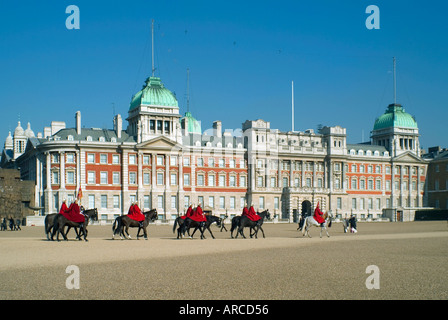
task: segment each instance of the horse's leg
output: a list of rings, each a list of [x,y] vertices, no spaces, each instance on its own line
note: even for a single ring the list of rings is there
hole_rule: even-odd
[[[146,227],[143,228],[144,234],[145,241],[146,240],[148,240]]]
[[[243,232],[244,228],[245,227],[240,226],[238,230],[239,234],[240,233],[245,240],[246,238]]]
[[[265,237],[264,231],[261,226],[259,226],[259,228],[262,232],[263,236],[264,239]]]
[[[210,226],[206,227],[209,232],[211,235],[214,240],[215,238],[212,232],[209,227]]]

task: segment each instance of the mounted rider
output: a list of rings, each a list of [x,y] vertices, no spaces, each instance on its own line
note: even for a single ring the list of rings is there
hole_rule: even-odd
[[[138,204],[136,200],[134,203],[132,203],[129,209],[128,213],[128,217],[138,222],[140,227],[143,227],[143,222],[145,219],[145,217],[138,206]]]
[[[59,214],[67,213],[68,212],[68,208],[66,204],[66,199],[64,199],[60,209]]]
[[[193,213],[193,207],[192,209],[193,205],[191,204],[190,204],[185,215],[181,216],[180,218],[184,220],[187,218],[191,217]]]
[[[247,204],[246,204],[244,209],[243,210],[242,216],[246,216],[247,217],[252,221],[256,222],[262,219],[255,211],[254,207],[253,206],[253,202],[248,210],[247,208]]]
[[[78,204],[78,199],[76,199],[65,212],[61,212],[62,210],[62,205],[60,213],[69,220],[76,223],[84,223],[85,221],[85,216],[80,212],[80,208]]]
[[[206,222],[207,220],[207,219],[201,207],[201,206],[200,202],[194,211],[193,209],[193,212],[189,218],[197,222]]]
[[[320,210],[319,206],[319,202],[318,202],[314,212],[313,218],[315,219],[317,223],[321,225],[321,227],[323,227],[325,222],[324,215],[324,213]]]

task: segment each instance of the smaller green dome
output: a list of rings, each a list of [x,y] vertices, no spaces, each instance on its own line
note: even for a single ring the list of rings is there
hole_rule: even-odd
[[[156,77],[148,77],[145,82],[145,86],[138,93],[134,95],[131,101],[129,110],[136,108],[142,104],[149,105],[163,106],[170,107],[174,107],[178,108],[178,102],[174,94],[169,90],[165,88],[160,78]]]
[[[193,133],[202,134],[201,126],[200,122],[193,117],[191,113],[192,112],[187,111],[185,114],[185,116],[180,119],[182,129],[186,129],[188,133]],[[185,122],[187,122],[187,126],[186,128]]]
[[[418,129],[416,120],[410,114],[406,113],[403,107],[399,104],[390,104],[387,109],[385,113],[376,119],[373,130],[378,130],[387,128],[392,127],[396,127],[413,128]]]

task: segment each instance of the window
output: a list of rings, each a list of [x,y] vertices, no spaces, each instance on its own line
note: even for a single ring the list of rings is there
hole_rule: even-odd
[[[294,185],[295,187],[299,187],[300,186],[299,183],[299,178],[294,178]],[[322,180],[323,179],[319,179],[317,180],[321,182]]]
[[[357,207],[356,203],[357,204],[356,198],[352,198],[352,209],[356,209]]]
[[[145,209],[149,209],[150,207],[150,196],[148,195],[144,195],[143,202],[143,206]]]
[[[360,179],[360,188],[361,190],[365,190],[366,186],[365,181],[363,178],[361,181]]]
[[[337,199],[337,209],[342,209],[342,199],[343,198],[339,197]]]
[[[131,204],[135,202],[136,200],[136,195],[130,195],[129,199],[130,197],[130,202]]]
[[[173,185],[177,185],[177,174],[175,173],[171,173],[170,176],[170,184]]]
[[[129,175],[129,184],[137,184],[136,173],[137,172],[130,172]]]
[[[107,209],[107,195],[101,195],[101,208]]]
[[[149,125],[150,123],[150,133],[154,133],[155,131],[155,120],[150,120]]]
[[[113,172],[112,175],[113,180],[113,184],[120,184],[120,172]]]
[[[311,186],[311,178],[306,178],[306,185],[309,189]]]
[[[376,200],[376,210],[380,210],[381,208],[381,200],[382,199],[378,198]]]
[[[164,156],[158,155],[156,159],[157,159],[157,165],[160,166],[164,164],[163,157]]]
[[[351,164],[351,171],[353,172],[357,172],[356,167],[357,166],[353,164],[352,166]]]
[[[197,161],[197,166],[199,167],[203,167],[204,166],[204,162],[203,158],[198,158]]]
[[[257,160],[257,168],[263,168],[263,160]]]
[[[197,185],[200,186],[204,186],[204,175],[202,174],[198,174]]]
[[[144,172],[143,175],[143,184],[145,185],[149,185],[150,183],[150,173],[148,172]]]
[[[75,157],[74,153],[67,153],[66,156],[66,162],[69,163],[75,163]]]
[[[244,208],[244,206],[246,202],[245,197],[240,197],[240,208]]]
[[[368,180],[368,190],[373,190],[373,180]]]
[[[53,163],[59,163],[59,154],[57,153],[52,153],[52,158],[51,156],[52,162]]]
[[[375,168],[375,173],[379,174],[380,172],[381,174],[381,168],[378,164]]]
[[[357,189],[357,180],[355,179],[351,179],[351,189]]]
[[[208,166],[210,167],[214,167],[215,164],[214,159],[215,158],[208,158]]]
[[[188,174],[184,174],[183,178],[183,182],[185,186],[189,186],[190,184],[190,174],[186,173]]]
[[[236,176],[232,175],[229,177],[229,186],[231,187],[235,187],[236,185]]]
[[[176,166],[177,164],[177,157],[175,156],[170,156],[170,166]]]
[[[214,196],[209,196],[208,201],[209,199],[208,203],[210,208],[214,208]]]
[[[283,187],[288,187],[288,178],[287,177],[283,177],[282,179],[282,183]]]
[[[221,196],[219,198],[219,208],[221,209],[225,209],[225,197]]]
[[[150,163],[150,156],[148,155],[144,155],[143,158],[143,164],[145,165],[149,165]]]
[[[359,171],[360,173],[364,173],[365,171],[365,166],[364,165],[360,165],[359,167]]]
[[[373,209],[373,200],[374,199],[370,198],[368,200],[368,209],[371,210]]]
[[[113,208],[120,208],[120,196],[118,195],[114,195],[113,198]]]
[[[158,195],[157,198],[157,208],[162,209],[164,209],[164,202],[163,195]]]
[[[103,164],[107,164],[107,154],[100,154],[100,163]]]
[[[87,154],[87,163],[95,163],[95,154]]]
[[[335,180],[335,189],[340,189],[340,180],[341,179],[337,178]]]
[[[391,182],[392,181],[388,180],[386,182],[386,190],[391,190]]]
[[[177,209],[177,196],[173,195],[171,197],[171,209]]]
[[[134,154],[130,154],[129,157],[129,164],[131,165],[135,165],[136,163],[136,155]]]
[[[188,196],[184,196],[184,207],[187,208],[189,206],[190,202],[190,196],[186,195]]]
[[[240,168],[245,168],[245,161],[246,160],[242,159],[240,161]]]
[[[240,176],[240,187],[246,187],[247,181],[247,177],[245,176]]]
[[[279,209],[279,197],[274,197],[274,209]]]
[[[87,174],[87,183],[90,184],[95,184],[95,172],[93,171],[89,171]]]
[[[218,182],[219,186],[224,187],[225,187],[225,175],[219,175],[218,179],[220,180]]]
[[[190,157],[186,156],[183,158],[183,165],[186,166],[190,166]]]
[[[276,186],[276,179],[275,177],[271,177],[270,180],[270,184],[271,188],[277,187]]]
[[[368,173],[373,173],[373,167],[374,166],[370,165],[368,167]]]
[[[318,181],[318,188],[322,188],[323,186],[323,179],[322,178],[318,178],[317,183]]]
[[[198,203],[200,203],[203,208],[204,205],[204,197],[202,196],[198,196]]]
[[[164,178],[164,174],[160,172],[158,172],[157,175],[157,185],[164,185],[163,178]]]
[[[67,184],[75,184],[75,172],[73,171],[67,171]]]
[[[220,168],[224,168],[225,166],[225,159],[219,159],[219,166]]]
[[[208,175],[208,186],[215,186],[215,175],[209,174]]]
[[[119,155],[114,154],[113,156],[112,154],[112,164],[117,164],[121,163],[119,161]]]
[[[262,196],[260,196],[259,201],[259,209],[264,209],[265,201],[264,197]]]
[[[365,199],[360,199],[360,208],[358,209],[363,210],[365,209]]]
[[[234,159],[230,159],[229,166],[231,168],[235,168],[236,166],[236,160]]]
[[[107,184],[108,182],[108,177],[107,172],[100,172],[100,183],[103,184]]]
[[[93,195],[89,195],[88,198],[88,203],[90,209],[95,208],[95,196]]]
[[[57,171],[52,171],[52,184],[59,184],[59,172]]]
[[[257,187],[263,187],[263,176],[258,176],[257,179]]]
[[[235,209],[236,207],[236,198],[233,196],[231,196],[230,199],[230,209]]]

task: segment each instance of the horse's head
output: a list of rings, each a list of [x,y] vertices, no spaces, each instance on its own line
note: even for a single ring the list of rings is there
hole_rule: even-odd
[[[150,209],[152,210],[143,213],[145,216],[146,220],[150,220],[152,222],[156,220],[158,220],[158,216],[157,209]]]

